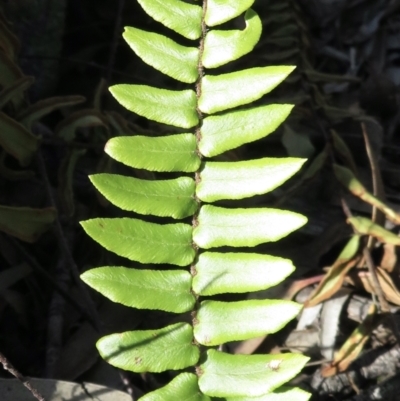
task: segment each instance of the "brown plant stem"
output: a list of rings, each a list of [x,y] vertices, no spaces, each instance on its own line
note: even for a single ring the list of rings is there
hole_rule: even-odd
[[[36,388],[33,387],[28,379],[25,377],[17,370],[14,367],[2,353],[0,351],[0,362],[5,370],[9,372],[11,374],[23,384],[31,393],[37,400],[42,401],[46,401],[45,399]]]
[[[376,269],[369,250],[367,244],[363,248],[363,255],[372,281],[371,282],[374,292],[378,298],[379,304],[379,308],[380,312],[389,312],[390,308],[389,305],[384,296],[382,288],[379,282],[378,275],[377,277]],[[346,201],[345,202],[344,198],[341,199],[343,210],[347,218],[353,217],[350,209]],[[356,230],[353,228],[354,232]]]
[[[384,294],[377,275],[375,266],[368,246],[364,246],[363,253],[367,267],[371,277],[374,290],[378,298],[380,306],[380,312],[386,313],[391,311],[389,305],[384,296]]]

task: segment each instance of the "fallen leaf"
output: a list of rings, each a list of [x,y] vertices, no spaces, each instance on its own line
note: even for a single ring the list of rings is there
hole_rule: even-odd
[[[375,305],[371,303],[367,316],[363,321],[353,332],[336,354],[333,361],[328,365],[321,369],[321,375],[326,378],[345,371],[354,360],[358,357],[370,335],[375,324],[377,315],[377,310]]]
[[[345,277],[350,269],[356,265],[360,258],[357,254],[360,243],[360,236],[354,235],[348,242],[340,254],[338,258],[321,281],[311,296],[309,300],[305,302],[304,307],[310,307],[330,298],[342,287]]]

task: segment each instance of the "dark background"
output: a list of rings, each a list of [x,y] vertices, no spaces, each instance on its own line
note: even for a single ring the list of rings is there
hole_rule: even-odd
[[[172,130],[128,112],[120,107],[106,90],[108,86],[118,83],[138,83],[177,89],[183,86],[142,63],[120,37],[124,26],[133,26],[166,34],[187,44],[147,16],[134,0],[86,0],[1,0],[0,6],[21,46],[15,61],[25,75],[34,76],[35,82],[28,92],[27,105],[47,98],[81,95],[87,100],[79,105],[60,108],[42,118],[34,127],[34,133],[43,138],[38,158],[28,167],[34,173],[28,178],[14,180],[0,173],[0,203],[8,206],[57,207],[59,220],[34,243],[27,243],[4,232],[0,234],[0,271],[11,284],[0,286],[0,349],[24,375],[79,381],[85,380],[125,389],[121,374],[100,359],[93,344],[100,336],[95,326],[101,323],[101,334],[128,330],[161,327],[177,318],[166,313],[132,310],[111,303],[79,282],[78,274],[94,266],[109,265],[133,265],[105,251],[85,235],[78,222],[92,217],[128,215],[115,208],[96,193],[87,176],[97,172],[118,172],[152,180],[155,174],[127,169],[109,160],[103,151],[107,139],[120,133],[144,133],[155,136]],[[379,163],[388,205],[398,210],[400,182],[398,89],[400,84],[400,21],[399,2],[384,0],[312,0],[257,0],[254,7],[264,22],[262,38],[252,53],[224,67],[223,72],[265,65],[296,65],[297,69],[283,84],[258,103],[292,103],[297,105],[288,121],[273,135],[223,155],[220,160],[241,160],[269,156],[292,156],[309,158],[308,166],[329,146],[327,161],[306,181],[301,174],[271,194],[240,203],[241,207],[257,205],[276,205],[301,212],[309,218],[308,226],[279,243],[259,247],[260,251],[292,258],[298,269],[286,286],[276,289],[275,297],[285,297],[287,287],[296,280],[324,275],[323,268],[332,264],[351,232],[340,204],[344,196],[353,213],[368,216],[372,210],[366,204],[345,194],[332,173],[331,162],[343,162],[336,150],[332,150],[332,129],[346,142],[358,168],[360,180],[371,189],[371,172],[361,124],[365,125]],[[73,112],[84,109],[95,110],[105,122],[105,126],[77,129],[74,141],[66,143],[55,136],[56,127]],[[169,373],[157,375],[123,375],[139,394],[156,388],[170,380]],[[282,346],[294,327],[295,323],[282,332],[248,352],[265,352]],[[334,325],[339,329],[338,346],[350,334],[356,323],[344,314]],[[301,351],[312,355],[314,362],[323,359],[317,344],[307,343]],[[396,295],[398,276],[396,268],[392,271],[393,293],[389,298],[393,305],[400,305],[400,295]],[[319,365],[309,367],[298,383],[307,388]],[[371,299],[363,285],[352,283],[353,294]],[[8,155],[4,163],[9,168],[19,172],[20,167]],[[373,254],[378,265],[385,251],[383,246]],[[57,291],[60,286],[65,289],[78,306]],[[242,20],[238,18],[231,24],[241,28]],[[315,399],[324,396],[315,388]],[[15,266],[30,266],[26,269],[16,270]],[[381,346],[393,345],[388,339]],[[118,121],[113,125],[110,116]]]

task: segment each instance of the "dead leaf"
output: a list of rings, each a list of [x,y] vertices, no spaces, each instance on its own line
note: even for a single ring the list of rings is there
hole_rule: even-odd
[[[392,244],[384,244],[383,249],[383,254],[382,258],[380,262],[380,266],[385,270],[390,273],[395,269],[398,259],[396,246]]]
[[[321,375],[326,378],[345,371],[349,366],[358,356],[362,350],[371,333],[375,323],[377,314],[377,310],[375,305],[371,304],[367,315],[363,322],[357,327],[336,354],[334,360],[329,365],[322,368]]]
[[[385,298],[390,302],[396,305],[400,305],[400,292],[398,288],[389,274],[385,270],[378,266],[376,269],[378,280]],[[371,294],[375,294],[374,287],[371,282],[370,276],[368,272],[363,272],[358,275],[364,288],[367,292]]]
[[[305,302],[304,307],[310,307],[330,298],[342,287],[345,277],[350,269],[356,265],[360,258],[357,254],[360,243],[360,236],[354,235],[346,245],[335,262],[321,281],[311,296],[309,300]]]

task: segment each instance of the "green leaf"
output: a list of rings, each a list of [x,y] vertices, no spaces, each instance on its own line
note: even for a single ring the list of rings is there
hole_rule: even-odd
[[[272,90],[277,86],[293,71],[295,67],[289,66],[271,66],[273,67],[254,68],[221,75],[213,76],[207,75],[202,78],[201,87],[201,95],[199,99],[199,108],[203,113],[211,114],[231,108],[253,102]]]
[[[9,28],[11,28],[11,24],[7,23],[5,18],[3,18],[0,27],[1,44],[0,45],[3,53],[12,59],[16,58],[19,52],[20,48],[20,43],[17,37]]]
[[[0,87],[6,88],[12,85],[17,81],[25,77],[24,76],[21,70],[9,56],[4,52],[0,52]],[[24,103],[24,98],[22,94],[12,98],[12,102],[14,107],[18,110]]]
[[[260,39],[262,28],[262,24],[258,15],[252,10],[252,9],[248,9],[245,15],[246,28],[243,30],[213,30],[207,33],[204,44],[204,50],[202,60],[203,66],[206,68],[215,68],[237,59],[250,52]]]
[[[207,205],[205,205],[200,210],[198,218],[199,225],[193,230],[193,240],[199,247],[207,249],[214,247],[226,246],[232,246],[236,247],[245,246],[251,247],[265,242],[276,241],[286,236],[301,227],[307,222],[307,218],[297,213],[282,210],[262,208],[244,209],[229,209]]]
[[[94,109],[86,109],[73,113],[66,118],[56,127],[55,132],[58,137],[63,138],[66,142],[70,142],[75,140],[76,134],[77,129],[82,128],[89,128],[101,126],[105,129],[108,129],[108,125],[102,114],[98,111]]]
[[[7,86],[1,90],[0,95],[0,108],[3,108],[8,102],[18,98],[22,98],[25,91],[32,85],[34,81],[34,77],[23,77],[18,80]]]
[[[192,278],[189,272],[181,270],[168,271],[164,270],[162,271],[138,269],[111,266],[109,267],[101,267],[89,270],[81,275],[82,280],[87,284],[114,302],[120,303],[126,306],[142,309],[153,309],[163,310],[168,312],[181,313],[189,311],[193,309],[196,300],[191,292],[191,286]]]
[[[202,392],[210,396],[221,397],[236,397],[240,396],[249,398],[263,395],[272,391],[287,382],[299,373],[309,358],[299,354],[255,355],[232,355],[212,350],[207,350],[207,360],[200,366],[201,372],[199,379],[199,386]],[[275,370],[270,367],[275,365],[279,362],[279,369]]]
[[[2,112],[0,112],[0,145],[5,151],[15,157],[19,162],[21,166],[25,166],[29,165],[33,155],[38,149],[38,139],[22,125]]]
[[[96,345],[101,355],[107,362],[116,367],[138,373],[145,372],[162,372],[169,369],[175,370],[182,369],[196,364],[199,358],[199,348],[192,344],[193,340],[193,331],[191,326],[186,323],[178,323],[158,330],[153,330],[135,331],[113,334],[101,338]]]
[[[288,155],[294,157],[308,158],[312,156],[316,150],[311,140],[308,135],[300,130],[297,132],[292,129],[289,124],[285,124],[283,128],[283,134],[281,138],[281,143],[285,148]]]
[[[64,107],[73,106],[82,103],[86,100],[83,96],[62,96],[58,97],[54,97],[41,100],[25,109],[18,117],[18,120],[30,131],[32,124],[40,119],[45,116],[56,110]]]
[[[167,385],[140,398],[140,401],[208,401],[212,401],[209,397],[201,393],[198,386],[198,380],[197,376],[191,373],[182,373],[175,378]]]
[[[101,244],[104,248],[129,259],[143,263],[162,263],[175,264],[179,266],[185,266],[191,263],[194,258],[195,252],[192,246],[192,226],[180,223],[163,225],[146,222],[136,219],[125,218],[103,219],[99,218],[81,222],[81,224],[88,235]]]
[[[138,0],[139,3],[146,12],[148,14],[157,21],[185,37],[193,40],[198,39],[201,35],[201,30],[202,8],[196,5],[189,4],[179,0]]]
[[[114,159],[131,167],[160,172],[195,172],[199,167],[201,162],[196,150],[196,137],[192,134],[180,134],[168,136],[151,138],[145,136],[117,137],[110,139],[105,146],[105,152]]]
[[[244,12],[252,6],[255,0],[244,0],[233,2],[230,0],[207,0],[207,8],[205,17],[205,21],[208,26],[212,27],[221,24],[230,20],[238,16]]]
[[[129,45],[142,60],[156,69],[169,76],[184,83],[195,83],[198,77],[198,71],[197,67],[199,56],[199,50],[196,48],[183,46],[168,38],[162,35],[145,31],[131,27],[126,27],[123,36]]]
[[[368,191],[363,184],[359,181],[351,170],[345,167],[333,163],[333,170],[336,177],[342,185],[343,185],[354,195],[358,197],[365,202],[368,203],[384,213],[388,219],[396,224],[400,224],[400,214],[386,204]]]
[[[74,177],[76,169],[76,165],[81,156],[86,155],[86,149],[73,148],[69,148],[66,153],[60,165],[58,172],[58,191],[60,206],[62,207],[63,213],[66,217],[72,217],[75,211],[75,206],[74,187],[75,189]]]
[[[274,286],[282,281],[294,271],[294,266],[290,260],[268,255],[264,255],[251,253],[222,253],[206,252],[199,255],[198,261],[195,266],[196,272],[193,278],[193,290],[200,295],[205,296],[226,293],[239,293],[259,291]]]
[[[181,177],[176,179],[151,181],[143,180],[135,178],[112,174],[97,174],[89,177],[96,188],[113,204],[124,210],[133,211],[137,213],[179,219],[193,215],[196,211],[198,206],[194,198],[195,186],[194,180],[188,177]]]
[[[32,170],[26,169],[22,169],[16,168],[18,169],[10,168],[5,165],[6,161],[6,156],[4,151],[0,151],[0,175],[1,177],[11,181],[23,181],[30,180],[36,176],[35,172]]]
[[[287,400],[296,401],[307,401],[311,398],[311,394],[305,391],[298,388],[291,388],[283,386],[277,389],[270,393],[256,397],[252,397],[250,401],[289,401]],[[249,401],[249,399],[246,395],[245,397],[233,397],[225,398],[225,401]]]
[[[195,339],[201,344],[207,346],[216,346],[227,342],[234,341],[244,340],[276,332],[286,325],[288,322],[298,315],[302,307],[300,304],[291,301],[269,300],[250,300],[235,302],[203,301],[195,316],[194,333]]]
[[[123,84],[110,87],[109,90],[118,102],[127,109],[139,115],[158,122],[184,128],[191,128],[197,125],[199,121],[196,109],[196,94],[193,90],[174,91],[142,85],[132,85]]]
[[[400,237],[396,234],[390,231],[375,223],[370,219],[358,216],[359,217],[352,217],[347,219],[347,222],[351,224],[354,228],[358,234],[365,235],[370,235],[378,239],[380,242],[395,245],[400,246]]]
[[[18,238],[26,242],[33,243],[37,241],[41,234],[42,234],[50,228],[54,221],[57,215],[57,211],[53,208],[36,209],[24,207],[15,207],[1,206],[0,204],[0,230],[10,235]]]
[[[200,175],[201,180],[197,186],[196,191],[197,196],[204,202],[212,202],[223,199],[240,199],[259,194],[263,194],[273,190],[282,184],[299,170],[306,160],[295,158],[264,158],[259,160],[228,162],[205,162],[205,163]]]
[[[246,143],[252,142],[262,138],[275,131],[291,112],[293,105],[283,104],[272,104],[274,105],[263,106],[251,109],[235,111],[216,116],[210,116],[204,119],[201,129],[201,138],[199,144],[199,149],[202,154],[207,157],[211,157],[216,156],[224,152],[238,147]]]
[[[341,136],[337,134],[335,130],[331,129],[330,133],[332,137],[332,144],[335,151],[339,153],[340,157],[344,162],[347,166],[349,166],[351,171],[356,175],[358,171],[357,166],[357,164],[354,159],[352,152],[349,148],[346,143],[341,137]]]

